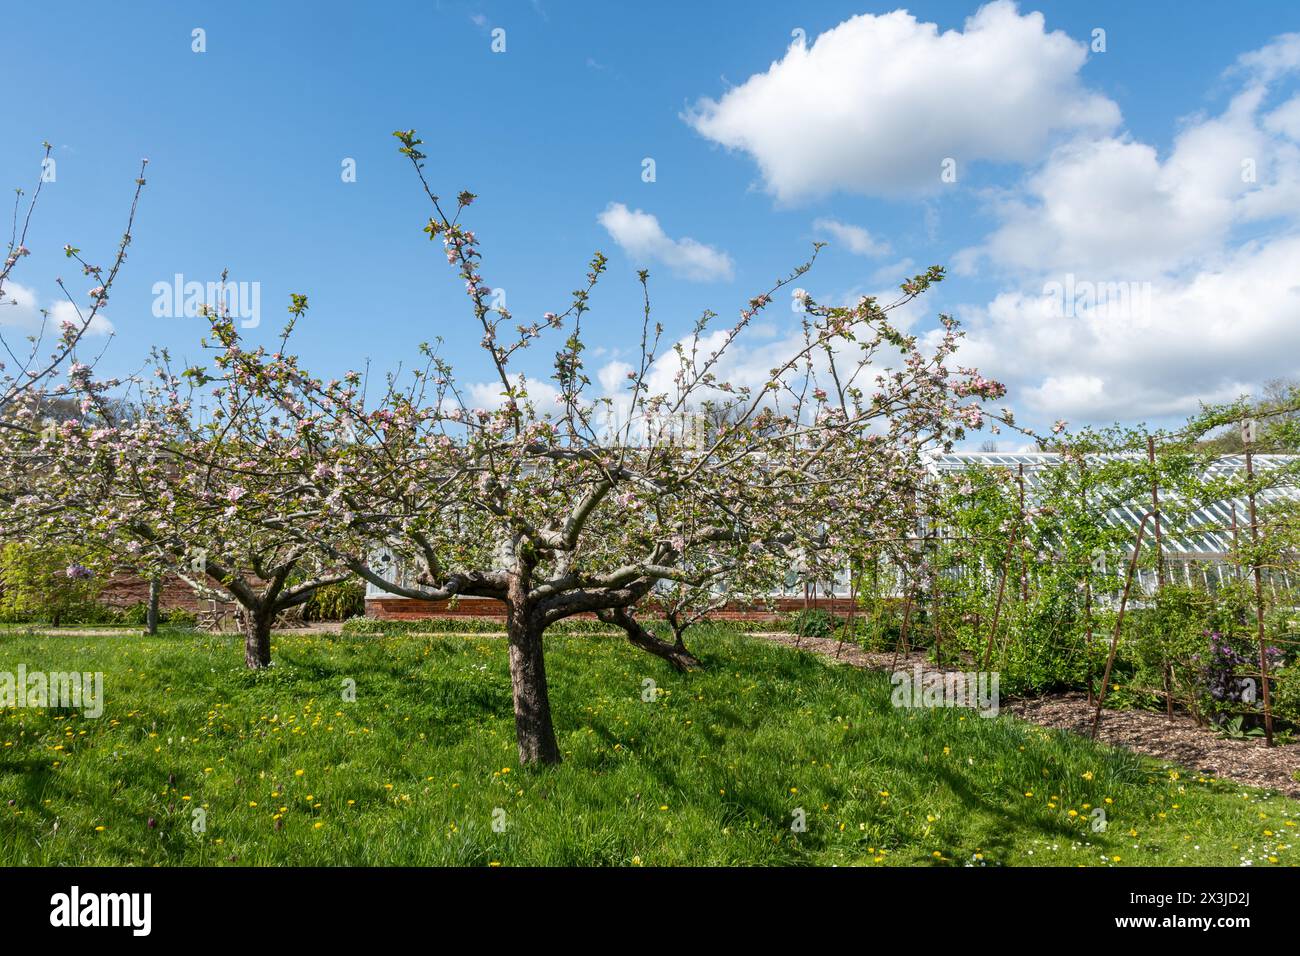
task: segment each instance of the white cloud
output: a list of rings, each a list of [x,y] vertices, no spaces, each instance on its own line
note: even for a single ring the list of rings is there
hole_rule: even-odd
[[[89,310],[83,308],[83,315],[79,316],[73,304],[65,299],[54,303],[50,309],[50,318],[56,328],[60,328],[65,321],[79,326],[84,320],[84,316]],[[115,331],[111,322],[105,317],[101,311],[92,319],[87,329],[87,334],[94,336],[105,336],[111,334]]]
[[[606,393],[611,395],[627,388],[628,384],[628,375],[636,370],[628,363],[614,359],[602,366],[598,372],[598,380]]]
[[[784,365],[805,346],[802,330],[803,313],[788,312],[777,301],[770,306],[763,321],[753,323],[728,345],[728,325],[717,325],[695,342],[688,336],[678,341],[686,354],[695,354],[697,367],[725,346],[725,350],[711,369],[717,381],[759,392],[771,378],[771,371]],[[635,370],[629,363],[614,360],[599,368],[597,378],[613,406],[613,422],[625,422],[629,413],[628,372]],[[676,376],[682,367],[676,351],[670,346],[662,349],[645,377],[645,394],[678,397]],[[836,351],[836,367],[844,385],[856,371],[861,352],[859,345],[842,342]],[[875,388],[875,377],[884,367],[899,365],[898,353],[885,348],[867,374],[852,381],[868,393]],[[921,308],[916,301],[892,308],[888,315],[895,326],[905,331],[917,321]],[[824,351],[817,349],[811,357],[815,376],[821,386],[829,389],[833,380]],[[818,302],[852,305],[862,298],[862,292],[854,290],[841,294],[816,295]],[[702,388],[693,395],[693,405],[708,400],[724,403],[734,400],[734,394]],[[896,290],[875,295],[882,306],[890,306],[902,297]],[[802,381],[803,364],[796,370],[782,376],[789,382]],[[781,402],[786,403],[789,397],[782,394]]]
[[[1194,412],[1199,402],[1227,401],[1270,379],[1300,377],[1300,284],[1293,266],[1300,258],[1300,235],[1290,234],[1241,247],[1219,262],[1181,278],[1165,278],[1152,283],[1147,304],[1139,294],[1117,309],[1075,300],[1062,310],[1060,298],[1018,291],[1002,292],[986,308],[962,311],[968,333],[957,359],[1011,386],[1011,402],[1047,420],[1061,416],[1075,422],[1148,419]]]
[[[1199,403],[1230,400],[1275,377],[1300,378],[1300,285],[1293,264],[1300,260],[1300,107],[1296,97],[1272,106],[1277,80],[1300,67],[1300,35],[1291,35],[1241,57],[1226,75],[1239,85],[1220,113],[1186,118],[1166,153],[1125,134],[1078,139],[1055,148],[1017,191],[1008,190],[993,200],[994,230],[979,246],[963,251],[956,263],[960,273],[985,265],[1004,280],[1004,291],[985,307],[960,310],[970,332],[958,359],[1008,383],[1013,403],[1049,420],[1061,416],[1077,423],[1179,417],[1196,412]]]
[[[941,162],[952,157],[960,169],[977,161],[1036,161],[1053,132],[1110,131],[1120,122],[1119,108],[1109,99],[1084,87],[1077,76],[1087,57],[1086,46],[1059,31],[1046,32],[1042,13],[1020,14],[1011,0],[998,0],[979,9],[960,30],[940,33],[935,23],[922,23],[905,11],[853,17],[819,36],[810,48],[796,43],[768,70],[727,91],[719,100],[701,99],[682,117],[708,140],[749,153],[759,165],[765,188],[784,203],[841,190],[878,196],[924,193],[940,187]]]
[[[917,273],[915,261],[910,256],[901,260],[883,265],[874,271],[869,279],[872,284],[878,286],[887,285],[891,283],[896,287]]]
[[[1247,53],[1238,58],[1235,72],[1244,72],[1260,83],[1271,83],[1281,76],[1300,68],[1300,33],[1288,33],[1280,35],[1264,47]]]
[[[560,409],[557,399],[560,393],[558,387],[546,379],[526,378],[518,373],[511,377],[516,388],[522,381],[526,386],[529,398],[540,415],[557,413]],[[471,383],[468,387],[468,403],[473,407],[494,409],[504,405],[503,385],[498,381]]]
[[[818,233],[828,234],[855,255],[875,258],[887,255],[891,252],[891,246],[886,242],[876,240],[864,227],[844,223],[834,219],[822,217],[814,220],[813,227]]]
[[[89,306],[84,306],[80,317],[74,304],[66,299],[60,299],[46,306],[48,319],[42,315],[38,297],[35,290],[9,280],[4,286],[3,299],[0,303],[0,328],[12,328],[26,335],[37,334],[46,324],[45,335],[57,337],[61,332],[61,324],[66,321],[80,326],[89,310]],[[92,336],[106,336],[114,332],[114,326],[100,311],[91,322],[85,334]]]
[[[734,270],[733,261],[727,253],[689,238],[672,239],[665,233],[655,216],[639,209],[630,211],[623,203],[610,203],[598,217],[599,222],[626,253],[640,265],[656,262],[664,263],[676,276],[695,281],[731,280]]]
[[[1185,267],[1222,248],[1235,226],[1294,211],[1300,195],[1300,147],[1269,133],[1261,123],[1262,88],[1252,88],[1237,95],[1222,114],[1186,124],[1164,161],[1152,146],[1124,136],[1071,142],[1056,149],[1024,185],[1024,193],[994,203],[1001,224],[979,248],[964,251],[957,261],[959,271],[970,272],[983,260],[1002,270],[1046,274],[1068,271],[1096,279],[1118,276],[1146,279]],[[1274,125],[1287,126],[1286,113],[1273,119]]]
[[[1300,142],[1300,94],[1292,98],[1269,114],[1265,119],[1264,125],[1269,131],[1286,137],[1293,141]]]

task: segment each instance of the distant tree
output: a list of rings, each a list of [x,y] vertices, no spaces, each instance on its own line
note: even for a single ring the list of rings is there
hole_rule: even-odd
[[[1254,418],[1257,422],[1257,435],[1252,450],[1258,453],[1291,454],[1300,453],[1300,382],[1275,378],[1261,386],[1256,394],[1227,405],[1204,407],[1198,421],[1203,429],[1216,422],[1229,422],[1226,426],[1208,431],[1209,435],[1200,444],[1202,449],[1223,454],[1241,454],[1244,450],[1239,421],[1244,418]]]
[[[25,616],[48,621],[57,628],[78,611],[91,604],[102,589],[108,566],[105,556],[83,546],[62,545],[52,546],[12,542],[0,548],[0,611],[9,616]]]

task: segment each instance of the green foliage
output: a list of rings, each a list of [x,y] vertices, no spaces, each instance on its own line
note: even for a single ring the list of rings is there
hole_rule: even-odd
[[[1027,604],[1017,605],[1012,613],[1008,634],[991,666],[1000,672],[1002,693],[1014,695],[1048,692],[1086,687],[1094,675],[1100,675],[1105,658],[1105,641],[1097,636],[1098,618],[1094,616],[1094,639],[1090,645],[1086,639],[1086,625],[1077,589],[1057,581],[1049,588],[1033,592]]]
[[[1216,602],[1206,590],[1178,584],[1166,584],[1148,608],[1136,610],[1126,618],[1125,661],[1131,676],[1125,682],[1139,689],[1136,693],[1144,693],[1146,689],[1164,689],[1167,674],[1175,692],[1181,691],[1184,698],[1201,696],[1199,672],[1202,657],[1208,650],[1207,634],[1212,631],[1211,622],[1216,615]],[[1153,700],[1160,700],[1163,707],[1163,699],[1153,695]]]
[[[83,549],[66,546],[36,546],[13,541],[0,549],[0,620],[11,622],[41,621],[57,625],[65,623],[87,623],[100,612],[94,598],[102,591],[103,568],[98,556]]]
[[[1243,715],[1238,715],[1223,722],[1220,726],[1220,735],[1228,739],[1243,740],[1257,738],[1262,738],[1266,735],[1264,728],[1259,726],[1246,727]]]
[[[1279,453],[1300,453],[1300,382],[1281,380],[1267,382],[1256,397],[1241,399],[1234,403],[1205,409],[1202,417],[1209,429],[1224,426],[1202,442],[1205,447],[1224,453],[1240,453],[1244,450],[1238,422],[1241,418],[1252,417],[1258,421],[1258,432],[1254,448],[1256,452]]]
[[[115,623],[144,626],[147,622],[148,602],[139,602],[119,611],[105,608],[105,619],[94,623],[110,624]],[[195,627],[198,618],[194,613],[180,609],[160,609],[158,619],[159,625],[169,625],[175,627]]]
[[[328,585],[317,590],[304,606],[304,619],[308,621],[342,621],[365,615],[365,585],[356,581],[344,581],[336,584]]]
[[[796,612],[790,615],[786,622],[786,629],[795,634],[808,637],[828,638],[836,634],[841,625],[839,619],[828,611],[821,609],[809,609]]]

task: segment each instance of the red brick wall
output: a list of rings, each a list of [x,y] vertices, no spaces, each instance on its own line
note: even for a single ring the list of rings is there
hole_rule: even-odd
[[[124,608],[148,602],[149,584],[147,580],[134,575],[118,574],[109,578],[98,598],[98,603],[115,608]],[[191,587],[179,577],[171,575],[164,577],[160,600],[160,608],[164,610],[183,610],[191,612],[197,611],[199,602]]]
[[[384,620],[414,620],[438,617],[481,617],[504,619],[506,606],[497,600],[479,598],[458,600],[453,608],[448,601],[422,601],[398,598],[367,598],[366,603],[366,617]],[[847,617],[855,603],[849,598],[822,598],[806,602],[800,597],[774,599],[774,611],[762,606],[729,604],[710,616],[716,620],[770,620],[781,614],[814,608]],[[595,617],[591,613],[579,617]]]

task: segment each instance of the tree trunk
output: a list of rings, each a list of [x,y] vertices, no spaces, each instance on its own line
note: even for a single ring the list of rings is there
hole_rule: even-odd
[[[509,657],[519,757],[521,765],[536,763],[559,764],[561,759],[552,721],[543,650],[543,630],[540,622],[520,595],[512,593],[511,600],[507,602],[507,629],[509,644]],[[523,590],[512,585],[511,591]]]
[[[684,634],[689,624],[685,622],[679,614],[675,611],[671,611],[664,617],[672,630],[674,635],[674,650],[685,651]]]
[[[146,634],[151,635],[156,635],[158,625],[161,583],[160,577],[150,578],[149,585],[148,603],[146,614]]]
[[[248,669],[261,669],[269,667],[271,663],[271,631],[275,612],[245,609],[245,664]]]
[[[624,630],[629,641],[636,646],[663,659],[681,673],[702,665],[700,661],[686,649],[679,634],[676,644],[670,644],[654,636],[635,620],[625,607],[598,611],[597,615],[603,622],[616,625]]]

